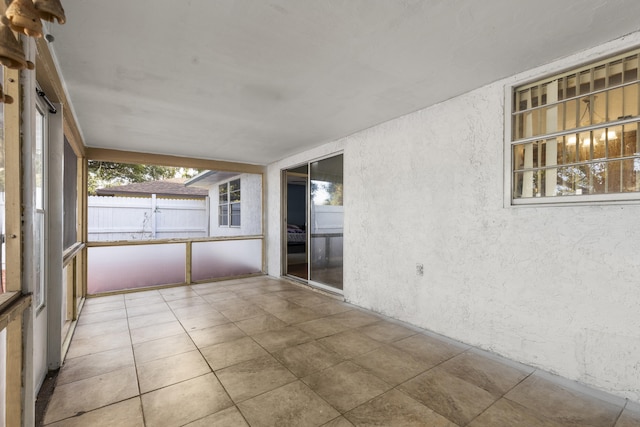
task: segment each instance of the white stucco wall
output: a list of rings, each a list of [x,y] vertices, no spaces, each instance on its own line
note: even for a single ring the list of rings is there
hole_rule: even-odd
[[[216,183],[209,188],[210,205],[210,236],[237,236],[258,235],[262,234],[262,177],[258,174],[246,174],[246,173]],[[239,178],[241,181],[241,227],[222,227],[218,225],[219,184]]]
[[[345,180],[344,294],[347,301],[510,358],[632,400],[640,402],[640,230],[640,203],[619,205],[523,207],[504,207],[505,89],[524,79],[536,78],[597,58],[600,54],[640,45],[640,34],[633,35],[494,84],[274,164],[268,167],[268,273],[280,276],[280,169],[344,148]],[[425,276],[416,276],[416,263],[424,264]]]

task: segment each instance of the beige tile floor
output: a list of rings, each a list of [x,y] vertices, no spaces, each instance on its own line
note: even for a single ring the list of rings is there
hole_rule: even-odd
[[[599,399],[532,369],[502,360],[301,287],[273,278],[253,278],[87,299],[43,422],[48,426],[317,426],[598,426],[619,427],[640,426],[640,407],[615,399]]]

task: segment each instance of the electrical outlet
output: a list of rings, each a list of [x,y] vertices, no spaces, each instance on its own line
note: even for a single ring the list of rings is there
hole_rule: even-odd
[[[419,276],[423,276],[424,274],[424,268],[423,264],[419,263],[417,263],[416,266],[416,274]]]

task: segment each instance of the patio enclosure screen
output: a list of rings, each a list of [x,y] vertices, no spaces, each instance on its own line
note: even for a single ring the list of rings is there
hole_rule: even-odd
[[[142,205],[149,199],[138,198],[137,204],[123,207],[121,211],[106,210],[99,206],[89,205],[89,216],[90,240],[88,244],[88,294],[95,294],[173,284],[188,284],[223,278],[261,273],[263,268],[262,203],[262,175],[255,174],[208,171],[190,180],[201,188],[208,188],[209,195],[206,200],[196,202],[208,204],[201,208],[189,205],[194,200],[171,200],[152,197],[156,207]],[[242,218],[239,227],[218,227],[218,190],[221,183],[230,179],[241,182],[242,196],[239,200]],[[114,234],[115,229],[113,225],[100,234],[100,222],[90,220],[95,217],[114,221],[131,217],[140,220],[154,215],[158,218],[154,222],[154,229],[172,232],[162,240],[152,233],[135,234],[127,233]],[[193,229],[193,218],[196,214],[204,217],[198,235],[189,234]],[[117,241],[91,241],[93,235],[107,235]],[[211,199],[217,205],[213,209],[208,205]],[[102,198],[114,200],[125,199],[120,197]],[[123,236],[133,236],[127,240],[120,240]]]

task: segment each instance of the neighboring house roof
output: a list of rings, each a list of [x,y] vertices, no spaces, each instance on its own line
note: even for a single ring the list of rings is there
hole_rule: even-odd
[[[96,191],[96,194],[100,196],[138,196],[147,197],[153,194],[164,197],[193,198],[203,198],[208,196],[208,190],[194,187],[186,187],[185,183],[188,179],[180,178],[166,180],[152,181],[103,188]]]

